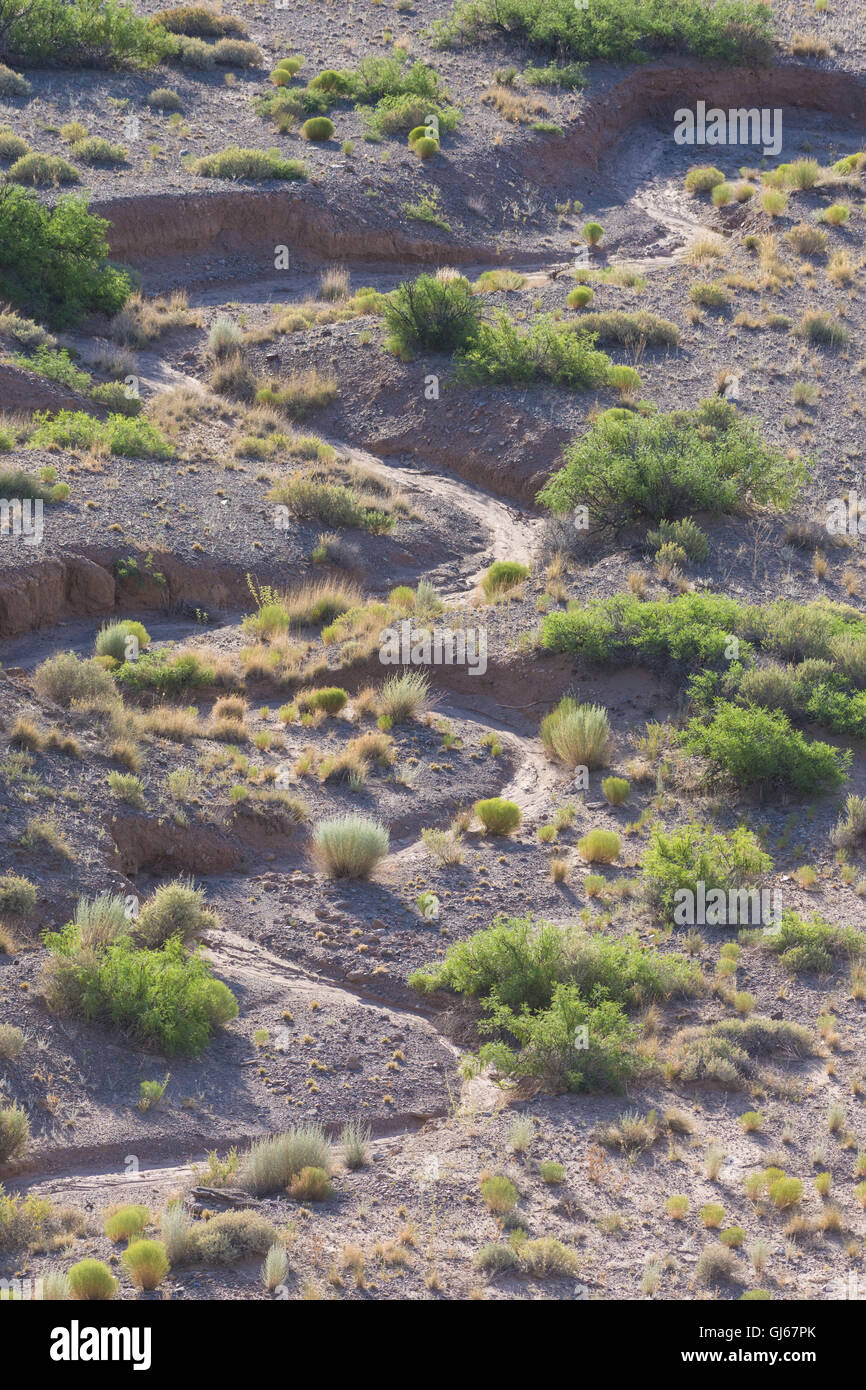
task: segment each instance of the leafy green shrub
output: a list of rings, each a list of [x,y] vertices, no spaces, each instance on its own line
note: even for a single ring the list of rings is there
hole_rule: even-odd
[[[693,822],[668,832],[656,825],[652,828],[642,864],[648,898],[656,910],[669,921],[676,921],[677,895],[686,892],[696,898],[699,883],[703,883],[705,892],[760,888],[765,874],[772,869],[772,859],[762,849],[756,836],[743,825],[726,834]]]
[[[140,1290],[152,1290],[158,1287],[169,1271],[170,1266],[165,1247],[162,1242],[154,1240],[137,1240],[130,1244],[121,1257],[122,1264],[136,1288]]]
[[[489,600],[493,599],[496,595],[515,587],[524,581],[530,573],[529,567],[516,561],[499,560],[494,562],[489,566],[482,579],[482,588],[485,595]]]
[[[787,784],[803,795],[845,781],[851,760],[850,749],[840,752],[828,744],[809,740],[792,726],[784,712],[756,707],[743,708],[720,700],[709,722],[692,719],[681,737],[685,748],[706,758],[715,772],[727,774],[740,787]]]
[[[256,181],[269,179],[290,180],[306,178],[306,172],[302,163],[296,159],[285,159],[277,148],[262,150],[257,148],[245,149],[235,146],[229,146],[225,150],[195,159],[191,166],[192,173],[201,177]]]
[[[815,971],[823,973],[832,969],[834,957],[855,958],[863,953],[866,939],[856,927],[840,927],[826,921],[817,913],[807,920],[802,919],[793,909],[786,909],[772,931],[761,933],[758,942],[762,948],[780,956],[782,965],[793,974]]]
[[[174,449],[157,427],[145,419],[128,417],[121,414],[109,415],[104,422],[81,411],[72,412],[63,410],[50,417],[47,412],[38,412],[33,416],[37,426],[30,438],[31,447],[40,448],[52,444],[69,449],[88,449],[98,445],[114,456],[133,458],[167,458],[173,455]]]
[[[177,1053],[197,1055],[207,1047],[212,1031],[238,1015],[237,1001],[225,984],[215,979],[202,957],[186,954],[179,939],[170,939],[162,950],[136,949],[128,937],[121,937],[99,951],[82,950],[77,929],[71,924],[58,933],[46,933],[45,942],[50,954],[45,973],[46,999],[59,1012],[82,1015],[90,1021],[120,1028],[141,1046],[153,1048],[169,1055]]]
[[[569,696],[564,696],[555,709],[543,719],[540,729],[540,736],[548,756],[557,759],[569,767],[585,766],[591,768],[605,765],[612,735],[605,707],[579,703]]]
[[[594,349],[594,335],[589,331],[584,332],[585,317],[580,320],[578,332],[572,325],[560,325],[549,314],[537,316],[527,329],[520,328],[503,313],[499,313],[494,323],[481,323],[473,340],[462,349],[456,364],[456,379],[466,385],[497,384],[527,385],[542,380],[579,389],[590,389],[606,382],[610,365],[607,355]]]
[[[331,1168],[331,1149],[322,1129],[316,1124],[291,1127],[285,1132],[253,1143],[241,1162],[238,1174],[238,1184],[245,1190],[257,1196],[261,1196],[287,1189],[293,1178],[309,1167],[328,1173]]]
[[[703,989],[700,968],[683,955],[657,952],[641,946],[636,936],[617,939],[561,927],[529,916],[515,919],[499,918],[489,927],[450,947],[444,959],[428,970],[414,972],[409,979],[410,987],[422,992],[443,988],[482,999],[494,998],[518,1012],[525,1008],[537,1010],[549,1004],[557,983],[574,983],[587,998],[597,993],[629,1007],[646,1000],[698,993]]]
[[[171,697],[185,690],[205,688],[211,685],[215,678],[215,668],[204,666],[194,652],[185,652],[174,656],[168,648],[162,648],[155,651],[147,651],[136,661],[128,661],[114,671],[114,678],[118,684],[135,694],[148,693]]]
[[[419,159],[424,160],[428,159],[439,153],[440,147],[439,142],[435,139],[425,134],[413,142],[412,149]]]
[[[389,850],[389,834],[386,828],[370,818],[354,814],[348,814],[317,823],[313,836],[314,852],[328,875],[337,878],[366,878]]]
[[[401,284],[387,297],[382,314],[389,334],[388,343],[394,349],[406,355],[417,348],[451,352],[464,346],[475,338],[480,320],[480,309],[467,280],[460,276],[447,280],[425,274]]]
[[[0,295],[11,303],[59,326],[68,326],[90,311],[111,314],[119,309],[132,288],[128,276],[107,264],[106,220],[88,213],[86,200],[70,196],[61,198],[51,207],[40,202],[34,192],[6,184],[0,190]]]
[[[113,144],[104,138],[92,136],[73,143],[71,153],[73,157],[88,165],[116,165],[124,163],[127,158],[127,152],[123,146]]]
[[[570,513],[578,504],[586,506],[598,527],[617,529],[645,515],[657,521],[671,520],[689,511],[730,512],[747,497],[766,506],[788,507],[809,473],[803,461],[791,461],[779,450],[763,441],[757,423],[738,416],[726,401],[721,412],[713,408],[714,425],[709,423],[707,409],[650,416],[629,415],[626,419],[600,417],[586,435],[579,437],[565,452],[565,463],[538,494],[538,500],[556,514]]]
[[[594,290],[590,287],[586,285],[579,285],[569,293],[565,301],[570,308],[583,309],[587,308],[592,302],[594,298]]]
[[[301,131],[303,138],[309,142],[320,142],[328,140],[333,136],[335,127],[332,121],[324,116],[309,118],[303,125]]]
[[[475,811],[487,831],[492,834],[507,835],[519,826],[522,816],[520,809],[514,802],[497,797],[478,801],[475,806]]]
[[[97,1259],[87,1258],[71,1266],[68,1272],[70,1296],[75,1301],[105,1301],[113,1299],[117,1291],[118,1284],[108,1267]]]
[[[164,32],[118,0],[105,0],[97,5],[82,0],[66,3],[62,0],[36,0],[25,7],[10,6],[3,21],[2,48],[3,55],[26,66],[152,67],[170,52],[170,45]]]
[[[640,1067],[634,1048],[636,1031],[619,1005],[609,1000],[595,1005],[588,1002],[574,985],[559,984],[554,987],[549,1007],[535,1014],[524,1012],[518,1015],[506,1005],[490,1001],[488,1019],[479,1025],[479,1032],[497,1031],[511,1037],[518,1045],[519,1051],[500,1041],[483,1044],[479,1053],[481,1062],[508,1076],[537,1078],[551,1089],[572,1091],[621,1090]]]

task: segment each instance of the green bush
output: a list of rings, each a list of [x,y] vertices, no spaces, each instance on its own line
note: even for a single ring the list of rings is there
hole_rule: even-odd
[[[8,179],[14,183],[39,187],[47,187],[63,184],[80,182],[80,176],[77,170],[62,157],[31,151],[17,159],[9,170]]]
[[[808,972],[826,972],[832,969],[834,959],[838,957],[850,959],[862,955],[866,940],[858,928],[837,926],[826,921],[817,913],[807,920],[802,919],[793,909],[787,909],[772,931],[762,933],[757,939],[762,948],[780,956],[782,965],[793,974]]]
[[[105,625],[97,634],[94,649],[96,656],[109,656],[120,663],[126,659],[128,650],[137,653],[146,649],[150,643],[150,637],[146,629],[141,623],[127,619]]]
[[[419,159],[425,160],[430,158],[439,152],[440,148],[438,141],[431,137],[424,135],[413,142],[412,149]]]
[[[425,273],[412,281],[404,282],[388,296],[383,311],[389,346],[405,355],[419,348],[437,351],[452,352],[472,341],[476,336],[480,320],[480,309],[468,281],[461,276],[446,281]]]
[[[34,684],[39,693],[48,699],[67,708],[75,701],[109,702],[116,699],[116,690],[110,673],[95,659],[80,659],[70,651],[46,659],[34,672]]]
[[[7,915],[18,916],[25,916],[32,912],[36,905],[37,893],[36,887],[28,879],[10,872],[0,876],[0,919]]]
[[[757,423],[738,416],[728,402],[722,402],[722,409],[702,407],[695,411],[611,419],[603,416],[565,451],[565,463],[538,494],[538,500],[556,514],[570,513],[578,505],[586,506],[597,527],[616,530],[644,515],[657,521],[672,520],[690,511],[730,512],[745,500],[781,508],[789,506],[809,474],[804,461],[790,460],[782,451],[763,441]]]
[[[175,656],[166,648],[143,653],[137,660],[126,662],[114,671],[114,678],[118,684],[137,694],[149,692],[165,697],[170,697],[186,690],[205,688],[213,683],[215,676],[214,668],[204,666],[195,652],[185,652]]]
[[[604,707],[579,703],[569,696],[564,696],[555,709],[543,719],[540,729],[540,737],[548,755],[562,762],[572,769],[578,766],[594,767],[603,766],[607,759],[611,736],[609,721]]]
[[[601,787],[602,793],[610,805],[620,805],[627,801],[630,791],[630,785],[627,779],[612,776],[602,779]]]
[[[340,687],[328,687],[302,692],[297,697],[298,707],[313,710],[321,710],[330,715],[334,715],[344,708],[348,700],[348,693]]]
[[[590,287],[586,285],[579,285],[568,294],[566,301],[568,307],[580,309],[588,308],[594,298],[594,290]]]
[[[14,71],[4,64],[0,62],[0,95],[3,99],[24,98],[31,94],[31,84],[22,76]]]
[[[700,564],[707,559],[709,554],[709,539],[689,516],[673,522],[662,520],[657,529],[648,531],[646,539],[648,547],[657,552],[664,544],[672,543],[682,548],[688,559]]]
[[[88,312],[116,313],[132,290],[128,277],[107,263],[106,220],[89,214],[86,200],[72,196],[62,197],[51,207],[41,203],[33,192],[7,184],[0,188],[0,295],[13,304],[59,327],[71,325]]]
[[[694,193],[712,192],[713,188],[725,182],[725,175],[713,165],[691,166],[684,179],[684,186],[687,192]]]
[[[845,779],[852,755],[850,750],[840,751],[825,743],[810,741],[799,731],[793,728],[784,712],[756,707],[743,708],[721,700],[708,722],[692,718],[681,737],[687,751],[706,757],[714,772],[727,774],[739,787],[789,785],[802,795],[841,784]]]
[[[28,152],[30,147],[24,139],[13,132],[10,127],[5,126],[0,129],[0,159],[8,161],[17,160]]]
[[[141,1205],[126,1205],[111,1214],[106,1218],[104,1227],[105,1233],[110,1240],[116,1243],[140,1234],[149,1223],[151,1218],[149,1209]]]
[[[541,380],[582,390],[604,385],[611,364],[606,355],[594,349],[594,335],[555,322],[551,315],[540,315],[523,331],[504,314],[499,312],[494,323],[481,323],[473,340],[462,349],[456,364],[455,380],[468,385],[497,384],[528,385]],[[580,327],[586,322],[581,318]]]
[[[154,110],[172,113],[182,111],[182,101],[179,95],[174,89],[164,88],[156,88],[150,92],[146,100],[149,107]]]
[[[127,158],[127,152],[123,146],[112,144],[104,138],[91,136],[72,143],[71,152],[73,157],[88,165],[116,165],[124,163]]]
[[[412,973],[408,984],[421,993],[443,988],[481,999],[492,998],[519,1012],[525,1008],[535,1011],[548,1006],[557,983],[573,984],[587,997],[607,997],[629,1008],[649,1000],[701,993],[703,986],[700,968],[686,957],[642,947],[636,935],[619,939],[558,926],[530,916],[523,918],[498,918],[491,926],[450,947],[443,961],[428,969]]]
[[[165,1247],[162,1242],[154,1240],[138,1240],[131,1243],[121,1257],[121,1262],[135,1287],[140,1290],[152,1290],[158,1287],[169,1271],[170,1266]]]
[[[492,834],[507,835],[519,826],[522,816],[520,809],[514,802],[497,797],[478,801],[475,806],[475,811],[487,831]]]
[[[660,0],[593,0],[584,8],[577,8],[568,0],[458,0],[447,21],[432,26],[440,44],[461,41],[477,42],[491,34],[521,39],[540,49],[584,62],[591,60],[634,62],[651,56],[659,49],[671,49],[722,62],[739,63],[768,61],[772,53],[772,11],[768,5],[750,0],[679,0],[675,6]]]
[[[772,859],[762,849],[756,836],[743,825],[726,834],[694,821],[669,832],[658,826],[652,828],[642,863],[647,895],[654,909],[670,921],[676,921],[677,893],[687,892],[697,897],[699,883],[703,883],[705,892],[760,888],[766,874],[772,870]]]
[[[482,588],[486,597],[490,600],[499,594],[517,586],[527,578],[530,572],[529,567],[519,562],[502,560],[494,562],[489,566],[482,579]]]
[[[326,873],[331,877],[344,878],[366,878],[389,850],[389,834],[386,828],[370,818],[360,815],[348,814],[317,823],[313,836],[314,850]]]
[[[25,1155],[30,1136],[29,1119],[26,1111],[18,1105],[0,1106],[0,1167],[21,1158]]]
[[[224,15],[211,6],[186,4],[160,11],[153,15],[153,23],[171,33],[200,38],[246,37],[247,31],[242,21],[236,17]]]
[[[599,344],[613,344],[629,347],[635,347],[641,344],[648,346],[676,346],[679,341],[680,331],[674,323],[647,311],[630,312],[618,310],[583,314],[577,324],[569,326],[571,330],[595,335]]]
[[[216,915],[206,907],[204,890],[195,888],[190,880],[177,879],[159,886],[144,905],[135,924],[135,934],[139,941],[151,950],[160,948],[173,938],[187,945],[200,939],[203,934],[216,925]]]
[[[208,1045],[212,1031],[238,1015],[238,1004],[228,987],[214,978],[206,962],[198,955],[187,955],[179,939],[171,938],[162,950],[137,949],[128,937],[121,937],[101,950],[82,950],[76,928],[71,924],[58,933],[46,933],[45,942],[50,954],[45,977],[47,1003],[59,1012],[81,1015],[92,1022],[119,1028],[137,1044],[167,1054],[199,1055]]]
[[[71,1299],[78,1301],[106,1301],[114,1298],[118,1287],[117,1281],[104,1263],[92,1258],[86,1258],[71,1266],[67,1273]]]
[[[619,836],[614,832],[598,829],[594,829],[581,838],[577,844],[578,851],[588,863],[611,863],[617,858],[621,850],[621,841]]]
[[[306,174],[303,164],[297,160],[284,158],[278,149],[263,150],[258,148],[244,149],[237,146],[231,146],[222,151],[196,159],[192,162],[191,171],[200,177],[255,181],[271,179],[285,180],[304,179]]]
[[[309,118],[303,125],[301,132],[303,138],[309,142],[319,142],[328,140],[333,136],[335,127],[332,121],[324,116]]]
[[[113,456],[132,458],[170,458],[174,452],[172,445],[166,440],[159,428],[145,419],[117,414],[109,415],[104,422],[82,411],[72,412],[63,409],[52,416],[47,412],[38,412],[33,416],[36,428],[30,438],[31,446],[38,449],[53,444],[66,449],[89,449],[95,446],[103,447]]]
[[[147,19],[136,15],[131,7],[116,0],[46,0],[33,0],[26,5],[9,5],[4,8],[0,37],[0,57],[29,66],[125,67],[144,68],[155,66],[172,49],[166,34]]]
[[[322,1129],[316,1124],[293,1127],[283,1133],[254,1142],[241,1160],[237,1181],[241,1188],[257,1196],[261,1196],[287,1189],[291,1181],[307,1167],[313,1167],[329,1173],[331,1166],[331,1149]]]
[[[528,1077],[540,1080],[552,1090],[585,1091],[622,1090],[640,1066],[634,1047],[637,1032],[619,1005],[610,1001],[590,1004],[573,985],[555,985],[549,1007],[536,1014],[516,1013],[505,1005],[493,1004],[488,1020],[479,1024],[479,1032],[497,1031],[513,1037],[520,1051],[501,1041],[483,1044],[479,1053],[481,1062],[510,1077]]]

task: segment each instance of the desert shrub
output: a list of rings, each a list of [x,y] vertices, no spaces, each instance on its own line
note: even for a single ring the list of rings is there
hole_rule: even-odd
[[[497,1242],[490,1242],[479,1248],[473,1258],[473,1263],[476,1268],[486,1273],[496,1274],[513,1268],[518,1262],[518,1256],[514,1250],[509,1244]]]
[[[330,1183],[328,1173],[323,1168],[316,1166],[305,1166],[291,1181],[289,1185],[290,1194],[297,1200],[304,1201],[320,1202],[329,1200],[333,1195],[333,1189]]]
[[[791,461],[782,451],[763,441],[757,423],[738,416],[727,401],[713,408],[713,423],[708,423],[708,409],[615,419],[603,416],[565,451],[565,463],[538,494],[538,500],[556,514],[571,513],[577,505],[585,505],[597,526],[617,529],[645,515],[656,521],[671,520],[691,511],[729,512],[747,498],[765,505],[788,507],[809,473],[803,461]]]
[[[152,109],[164,112],[179,112],[182,108],[182,101],[179,95],[174,89],[164,88],[156,88],[150,92],[147,98],[147,105]]]
[[[430,700],[429,680],[425,673],[417,671],[406,671],[387,678],[382,684],[377,694],[377,706],[379,713],[397,724],[419,717],[429,708]]]
[[[646,539],[649,547],[657,551],[665,544],[674,544],[682,549],[688,559],[700,563],[707,559],[709,552],[709,541],[707,536],[694,522],[689,516],[673,522],[662,520],[657,529],[648,531]]]
[[[297,160],[284,158],[278,149],[263,150],[258,148],[246,149],[231,145],[222,151],[195,159],[191,166],[192,172],[200,177],[255,181],[271,179],[285,180],[304,179],[306,174],[303,164]]]
[[[589,389],[606,383],[610,364],[607,355],[594,349],[594,333],[583,330],[588,316],[582,317],[578,325],[581,331],[558,323],[549,315],[538,315],[526,330],[513,323],[505,313],[499,313],[493,323],[481,323],[473,340],[462,348],[456,364],[456,380],[468,385],[499,384],[527,385],[542,380],[579,389]]]
[[[213,48],[213,58],[215,63],[220,65],[246,68],[254,68],[263,66],[263,54],[256,44],[231,38],[224,38],[217,41]]]
[[[691,285],[689,291],[689,298],[692,303],[700,307],[717,309],[725,307],[730,303],[729,295],[722,285],[711,283],[696,282]]]
[[[684,180],[684,186],[687,192],[694,193],[711,192],[716,186],[721,184],[725,181],[723,172],[713,166],[704,165],[702,166],[694,166],[688,170]]]
[[[212,6],[187,4],[158,11],[153,17],[153,22],[169,32],[199,38],[246,37],[247,31],[242,20],[233,16],[224,15]]]
[[[603,779],[601,784],[602,794],[611,805],[621,805],[627,800],[630,792],[630,784],[626,779],[612,776]]]
[[[179,879],[159,886],[143,907],[135,923],[135,934],[148,949],[157,949],[174,937],[186,945],[197,940],[207,931],[216,925],[216,915],[206,908],[204,890],[194,888],[191,881]]]
[[[334,715],[344,708],[348,700],[347,692],[340,687],[325,687],[323,688],[300,692],[297,697],[297,703],[300,708],[312,710],[321,710],[330,715]]]
[[[287,1189],[292,1180],[306,1168],[313,1168],[326,1174],[331,1170],[331,1149],[322,1129],[313,1123],[293,1127],[283,1133],[254,1142],[241,1161],[238,1173],[238,1183],[245,1190],[258,1197]]]
[[[52,156],[40,152],[32,151],[18,158],[9,170],[8,177],[14,183],[39,187],[45,187],[80,182],[80,174],[68,161],[59,156]]]
[[[676,921],[677,895],[684,891],[697,896],[697,883],[703,883],[708,894],[714,890],[749,889],[760,886],[766,873],[772,869],[772,859],[762,849],[756,836],[742,825],[727,834],[693,822],[667,832],[657,825],[652,828],[642,864],[648,898],[656,910],[668,920]]]
[[[630,312],[618,310],[591,312],[582,315],[577,325],[571,326],[570,330],[595,335],[597,343],[606,345],[613,344],[629,347],[640,345],[651,346],[675,346],[679,340],[679,329],[675,324],[647,311]]]
[[[8,915],[18,917],[26,916],[34,910],[37,898],[37,891],[35,885],[25,878],[10,872],[0,876],[0,919]]]
[[[769,1183],[768,1188],[768,1196],[775,1206],[780,1209],[786,1209],[799,1204],[802,1197],[803,1184],[800,1179],[782,1176]]]
[[[621,1090],[640,1067],[634,1050],[635,1030],[620,1005],[610,1001],[591,1004],[574,985],[559,984],[554,987],[549,1007],[534,1014],[524,1012],[518,1015],[506,1005],[491,1002],[488,1007],[489,1017],[478,1026],[480,1032],[497,1032],[515,1040],[518,1050],[502,1040],[484,1044],[479,1051],[480,1061],[507,1076],[537,1078],[552,1090],[584,1091]]]
[[[472,341],[477,333],[480,321],[480,310],[468,281],[461,276],[446,280],[426,274],[401,284],[386,299],[383,314],[391,346],[405,355],[418,348],[452,352]]]
[[[152,67],[169,53],[170,45],[165,33],[118,0],[109,0],[96,6],[80,0],[65,5],[62,0],[37,0],[25,8],[11,6],[4,18],[0,51],[5,57],[29,66]]]
[[[302,125],[301,132],[303,138],[309,142],[320,142],[328,140],[333,136],[335,127],[332,121],[325,116],[311,117]]]
[[[180,940],[171,938],[161,950],[139,949],[124,935],[100,950],[82,949],[77,929],[71,923],[59,933],[46,933],[45,942],[50,953],[44,980],[47,1002],[58,1012],[84,1016],[88,1020],[121,1029],[140,1045],[168,1054],[198,1055],[207,1047],[212,1031],[238,1014],[237,1000],[223,983],[215,979],[202,957],[186,954]]]
[[[88,212],[86,200],[75,197],[62,197],[51,207],[41,203],[33,192],[7,184],[0,189],[0,295],[9,302],[59,327],[71,325],[88,312],[113,313],[120,308],[132,288],[127,276],[107,263],[108,248],[106,239],[107,221]]]
[[[829,923],[816,913],[808,920],[803,919],[792,909],[786,909],[771,932],[763,932],[757,941],[762,948],[780,956],[782,965],[793,974],[812,971],[825,972],[831,970],[836,958],[855,958],[863,953],[866,939],[856,927],[842,927]]]
[[[79,1301],[105,1301],[113,1299],[117,1291],[117,1281],[104,1263],[92,1258],[87,1258],[71,1266],[67,1273],[71,1299]]]
[[[389,834],[386,828],[370,818],[355,814],[348,814],[317,823],[313,835],[313,847],[315,855],[328,875],[339,878],[366,878],[389,851]]]
[[[496,797],[476,802],[475,811],[484,826],[486,831],[492,834],[507,835],[519,826],[522,818],[520,809],[515,802]]]
[[[850,750],[840,751],[825,743],[809,740],[798,730],[794,729],[783,711],[751,707],[745,708],[720,700],[710,720],[692,719],[681,737],[685,748],[706,758],[714,772],[726,774],[740,787],[789,785],[802,795],[845,781],[851,758]]]
[[[23,1032],[12,1025],[6,1024],[0,1024],[0,1059],[7,1061],[16,1060],[20,1055],[24,1047],[25,1039]]]
[[[72,651],[47,658],[34,672],[34,684],[39,693],[58,704],[68,707],[75,701],[104,702],[117,698],[114,683],[109,672],[95,659],[79,659]]]
[[[127,152],[123,146],[113,144],[103,137],[90,136],[73,143],[71,153],[73,157],[88,165],[115,165],[124,163],[127,158]]]
[[[621,840],[617,833],[598,829],[589,832],[578,841],[577,847],[583,858],[589,863],[611,863],[617,858],[621,850]]]
[[[805,256],[816,256],[826,254],[827,246],[827,234],[811,223],[800,223],[784,233],[784,238],[797,254]]]
[[[850,341],[850,333],[846,326],[828,311],[807,311],[803,315],[797,330],[798,335],[805,338],[813,344],[835,348],[844,346]]]
[[[695,1266],[695,1275],[700,1282],[710,1285],[731,1280],[736,1275],[738,1264],[734,1252],[727,1246],[718,1242],[704,1248]]]
[[[852,849],[866,837],[866,798],[852,793],[846,799],[844,812],[831,834],[831,840],[838,847],[844,849]],[[2,915],[2,880],[0,880],[0,915]]]
[[[150,637],[143,625],[133,620],[125,619],[105,626],[97,633],[94,650],[96,656],[110,656],[116,661],[121,662],[126,659],[128,651],[138,652],[147,648],[150,643]]]
[[[606,762],[611,738],[610,727],[606,711],[602,706],[582,704],[565,695],[555,709],[543,719],[540,729],[540,737],[548,755],[564,763],[571,768],[583,765],[589,768],[601,766]]]
[[[0,62],[0,98],[9,99],[27,97],[31,91],[31,84],[22,76],[4,64]]]
[[[574,929],[562,928],[530,916],[517,919],[497,918],[493,925],[448,949],[445,959],[426,971],[415,971],[409,980],[411,987],[422,992],[443,988],[482,999],[492,998],[518,1012],[524,1009],[538,1010],[548,1006],[557,983],[574,984],[587,998],[596,993],[629,1007],[643,1001],[699,992],[702,988],[700,968],[679,954],[663,954],[641,947],[636,936],[619,940]]]
[[[516,1206],[519,1196],[517,1188],[509,1178],[501,1175],[489,1175],[481,1179],[480,1184],[481,1194],[489,1211],[497,1215],[502,1215],[510,1211]]]
[[[29,1120],[26,1111],[16,1103],[11,1106],[0,1106],[0,1166],[22,1158],[26,1152],[30,1134]]]
[[[162,696],[172,696],[186,690],[206,687],[212,684],[216,676],[215,668],[203,664],[195,652],[182,652],[174,655],[168,648],[161,648],[154,651],[146,651],[137,660],[124,662],[114,673],[115,681],[125,689],[137,694],[150,693]]]
[[[104,1228],[109,1239],[116,1243],[140,1234],[150,1222],[150,1212],[147,1207],[139,1205],[126,1205],[111,1214],[106,1218]]]
[[[131,418],[122,414],[109,415],[104,422],[81,411],[72,412],[63,410],[49,418],[48,412],[38,412],[33,416],[36,427],[30,438],[31,447],[44,447],[52,443],[70,449],[84,449],[97,447],[114,456],[130,458],[169,458],[175,451],[156,426],[142,418]]]
[[[588,308],[594,298],[594,290],[590,287],[586,285],[579,285],[569,293],[565,300],[569,308],[582,309]]]
[[[170,1266],[165,1247],[162,1242],[154,1240],[138,1240],[131,1243],[121,1257],[121,1263],[136,1288],[140,1290],[152,1290],[158,1287],[169,1271]]]
[[[516,561],[499,560],[494,562],[489,566],[482,579],[482,588],[486,597],[491,600],[497,595],[522,583],[529,575],[529,567]]]
[[[8,161],[15,161],[27,153],[30,147],[24,139],[13,132],[10,127],[5,126],[0,129],[0,159]]]

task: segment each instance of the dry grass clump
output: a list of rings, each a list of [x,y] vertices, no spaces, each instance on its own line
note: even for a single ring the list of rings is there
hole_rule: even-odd
[[[603,766],[607,759],[611,736],[610,727],[606,712],[602,706],[581,704],[566,695],[552,712],[541,722],[540,735],[548,756],[562,762],[572,769],[578,766],[594,767]]]
[[[530,123],[539,116],[549,113],[549,107],[540,98],[524,96],[507,86],[494,82],[481,95],[482,103],[492,106],[504,119],[514,124],[522,122]]]
[[[313,836],[313,854],[328,876],[339,878],[367,878],[382,858],[388,853],[390,840],[388,830],[377,822],[363,815],[349,814],[317,823]]]
[[[111,322],[111,335],[116,342],[126,346],[144,347],[158,339],[171,330],[196,325],[199,321],[196,315],[190,311],[186,292],[177,290],[169,296],[162,296],[148,300],[139,292],[134,293]]]
[[[332,1165],[331,1147],[319,1125],[309,1124],[292,1127],[283,1133],[255,1142],[240,1162],[237,1180],[241,1188],[257,1196],[286,1190],[293,1179],[305,1169],[311,1167],[329,1173]]]

